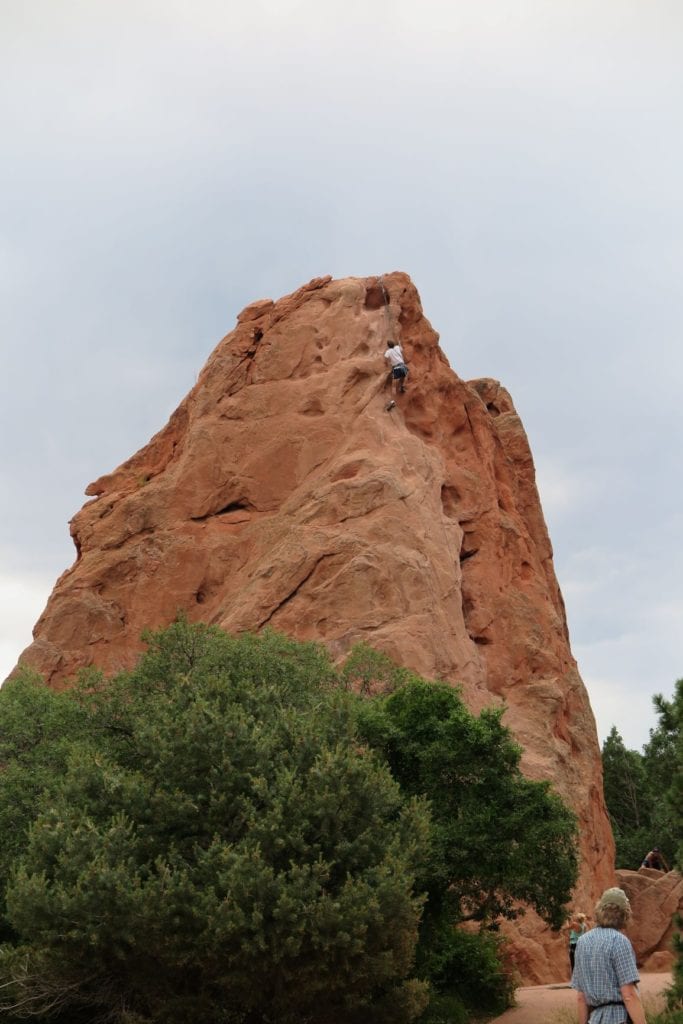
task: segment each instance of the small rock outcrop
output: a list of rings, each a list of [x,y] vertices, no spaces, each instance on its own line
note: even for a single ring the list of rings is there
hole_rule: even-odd
[[[671,970],[675,958],[672,949],[672,940],[675,929],[675,916],[683,911],[683,877],[676,871],[665,872],[641,867],[638,871],[617,870],[618,885],[627,893],[631,904],[632,916],[627,932],[635,949],[638,965],[647,971],[660,972]]]
[[[576,905],[590,906],[613,879],[613,843],[602,794],[600,751],[588,698],[570,650],[565,615],[526,436],[507,391],[495,380],[462,381],[450,368],[408,275],[393,272],[382,279],[318,279],[276,302],[264,300],[248,306],[208,360],[196,384],[163,429],[134,457],[87,487],[91,499],[70,523],[78,559],[59,579],[22,660],[42,673],[51,686],[62,687],[80,667],[94,664],[109,672],[130,666],[141,649],[140,630],[168,624],[179,612],[236,631],[271,627],[298,638],[321,640],[338,657],[362,639],[424,676],[460,683],[471,708],[505,702],[507,723],[524,749],[523,768],[531,778],[550,780],[579,816],[583,864]],[[526,981],[548,982],[566,974],[566,944],[530,913],[514,931],[515,958]],[[389,337],[399,339],[410,367],[407,393],[387,412],[391,389],[382,355]]]

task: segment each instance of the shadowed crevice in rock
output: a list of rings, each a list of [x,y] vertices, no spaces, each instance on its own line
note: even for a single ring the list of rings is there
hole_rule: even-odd
[[[334,552],[320,556],[310,570],[288,595],[281,600],[278,604],[259,624],[259,628],[264,628],[270,624],[273,618],[293,600],[307,583],[312,579],[320,566],[328,559],[334,558],[337,553]]]
[[[387,306],[387,295],[382,285],[378,282],[369,285],[366,290],[364,305],[364,309],[373,311]]]
[[[441,488],[441,500],[443,512],[447,518],[457,520],[459,517],[459,508],[461,497],[460,493],[457,487],[451,485],[443,484]]]
[[[474,548],[470,550],[461,549],[460,558],[461,564],[476,555],[478,551],[478,548]]]
[[[225,516],[240,512],[248,514],[240,518],[250,518],[251,513],[254,511],[253,507],[244,497],[230,502],[220,509],[197,516],[190,517],[193,522],[203,522],[213,517]]]

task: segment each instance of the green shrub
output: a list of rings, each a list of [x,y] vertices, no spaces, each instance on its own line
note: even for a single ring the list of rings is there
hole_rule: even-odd
[[[683,783],[681,779],[683,755],[683,679],[676,682],[673,699],[667,699],[661,694],[653,696],[653,702],[658,720],[655,728],[650,730],[650,739],[641,752],[627,749],[615,726],[603,743],[602,753],[605,799],[613,830],[616,846],[616,867],[638,869],[645,855],[654,845],[658,845],[668,864],[673,866],[677,859],[677,846],[680,841],[679,809],[683,802]]]
[[[428,921],[423,923],[418,949],[417,968],[419,975],[429,980],[435,993],[455,995],[468,1011],[477,1014],[500,1014],[511,1004],[514,994],[514,983],[511,973],[506,969],[503,940],[491,932],[466,932],[453,927],[445,922],[435,925]]]
[[[471,1018],[468,1011],[458,996],[434,994],[431,999],[424,1013],[420,1018],[420,1024],[469,1024]]]
[[[648,1024],[683,1024],[683,1008],[665,1010],[659,1013],[647,1015]]]
[[[429,798],[432,815],[431,854],[419,881],[429,896],[425,913],[439,916],[445,907],[452,922],[472,920],[487,924],[502,916],[511,919],[524,912],[519,904],[529,904],[555,929],[567,918],[565,909],[577,877],[576,819],[546,782],[529,781],[520,771],[521,750],[502,721],[503,709],[487,709],[473,716],[453,687],[414,678],[385,698],[365,702],[360,709],[362,734],[386,759],[392,773],[406,793]]]
[[[677,1010],[679,1013],[683,1013],[683,915],[675,915],[675,922],[677,930],[674,934],[672,944],[676,958],[673,968],[672,984],[667,993],[667,1005],[671,1011]],[[679,860],[679,870],[681,870],[681,865]]]
[[[98,1020],[119,1024],[248,1024],[274,1019],[286,1024],[307,1020],[313,1024],[411,1021],[426,1006],[426,985],[410,976],[422,900],[415,892],[415,872],[426,848],[428,817],[422,802],[405,798],[384,765],[358,740],[350,695],[328,685],[333,670],[320,649],[273,636],[232,638],[211,629],[179,623],[149,639],[150,649],[135,671],[70,697],[87,717],[88,729],[71,742],[63,772],[36,798],[35,819],[7,892],[7,915],[18,939],[0,952],[5,1011],[20,1019],[36,1014],[71,1023]],[[3,692],[1,713],[17,691]]]
[[[577,874],[575,818],[546,784],[525,779],[519,768],[520,750],[501,721],[502,711],[489,709],[476,716],[469,711],[454,688],[413,678],[385,697],[363,703],[359,711],[363,736],[385,757],[393,775],[407,794],[426,797],[430,803],[432,824],[429,856],[418,876],[418,886],[428,894],[417,949],[417,973],[431,984],[435,996],[453,997],[474,1013],[500,1013],[511,1003],[514,987],[499,938],[486,929],[501,917],[514,918],[524,912],[519,903],[531,904],[553,928],[561,925]],[[466,920],[480,922],[482,931],[470,934],[454,927]]]
[[[66,769],[72,745],[87,727],[87,715],[73,694],[57,694],[49,690],[31,672],[23,672],[18,677],[7,682],[0,692],[0,942],[10,940],[16,935],[6,916],[5,898],[7,884],[14,865],[26,848],[30,826],[35,818],[40,800],[56,789]]]
[[[545,783],[530,782],[519,771],[520,751],[495,710],[472,716],[454,689],[419,679],[362,645],[338,671],[320,645],[296,643],[273,633],[240,637],[181,621],[146,638],[150,649],[134,670],[109,680],[89,672],[72,691],[57,696],[27,677],[0,690],[0,942],[0,1020],[30,1019],[39,1024],[218,1024],[401,1024],[422,1017],[431,1024],[464,1022],[470,1013],[500,1013],[511,1000],[512,986],[500,940],[488,929],[498,917],[516,917],[520,901],[530,903],[554,928],[560,923],[576,872],[573,818]],[[455,927],[467,918],[483,928],[472,934]]]

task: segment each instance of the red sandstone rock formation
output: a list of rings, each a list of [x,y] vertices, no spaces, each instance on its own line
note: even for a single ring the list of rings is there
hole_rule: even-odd
[[[58,581],[22,660],[42,672],[51,686],[60,686],[82,666],[94,664],[110,671],[131,665],[141,648],[141,629],[168,624],[182,608],[190,618],[216,623],[229,630],[273,628],[296,637],[324,641],[336,657],[362,639],[423,675],[461,683],[473,709],[504,700],[507,722],[524,748],[523,769],[534,779],[550,779],[579,815],[583,865],[576,906],[591,906],[613,878],[613,843],[602,796],[601,765],[593,716],[569,646],[566,621],[526,436],[507,392],[493,379],[465,383],[451,370],[408,276],[394,272],[383,279],[317,279],[280,301],[256,301],[239,315],[236,328],[214,350],[194,387],[167,424],[139,453],[86,489],[93,498],[71,521],[78,560]],[[516,959],[526,981],[554,981],[568,971],[565,944],[530,913],[515,931]],[[382,355],[390,334],[400,340],[411,369],[407,393],[387,412],[390,387]]]
[[[675,960],[671,945],[675,929],[674,922],[675,915],[683,912],[683,879],[677,871],[665,872],[641,867],[638,871],[620,870],[616,872],[619,885],[627,894],[631,903],[632,916],[627,933],[633,944],[638,963],[645,971],[670,971]]]

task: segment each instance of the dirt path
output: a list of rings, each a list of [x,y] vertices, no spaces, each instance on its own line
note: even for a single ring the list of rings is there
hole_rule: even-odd
[[[517,989],[516,997],[517,1005],[494,1020],[491,1024],[552,1024],[554,1015],[559,1017],[561,1011],[569,1011],[574,1015],[567,1018],[567,1023],[572,1020],[576,1021],[576,993],[566,984],[538,986]],[[655,1010],[655,1002],[661,1004],[661,993],[671,982],[671,973],[642,974],[640,987],[641,995],[647,1009]]]

